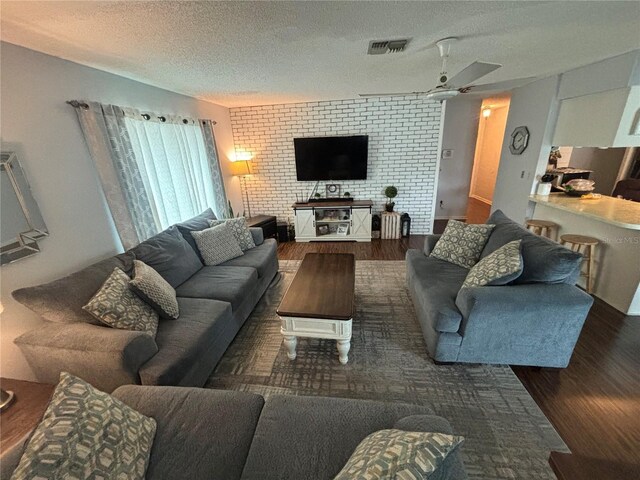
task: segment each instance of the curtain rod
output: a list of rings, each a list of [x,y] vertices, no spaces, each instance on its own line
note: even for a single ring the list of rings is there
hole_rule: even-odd
[[[65,102],[75,108],[81,108],[85,110],[89,110],[89,105],[85,102],[80,101],[76,100],[70,100]],[[150,120],[151,116],[145,113],[140,116],[146,120]],[[161,115],[157,117],[162,122],[166,122],[166,117]],[[210,120],[213,125],[215,125],[218,123],[214,120]],[[187,123],[186,118],[182,123]]]

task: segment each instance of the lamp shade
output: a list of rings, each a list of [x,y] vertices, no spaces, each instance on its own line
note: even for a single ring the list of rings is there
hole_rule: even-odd
[[[252,174],[251,169],[250,161],[246,160],[240,160],[231,162],[231,169],[232,175],[237,176],[243,176]]]

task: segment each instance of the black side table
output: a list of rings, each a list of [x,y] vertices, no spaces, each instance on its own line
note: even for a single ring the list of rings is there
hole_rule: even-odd
[[[262,228],[263,232],[264,238],[268,238],[277,237],[277,221],[275,216],[262,215],[258,215],[246,219],[246,222],[249,227],[257,227]]]

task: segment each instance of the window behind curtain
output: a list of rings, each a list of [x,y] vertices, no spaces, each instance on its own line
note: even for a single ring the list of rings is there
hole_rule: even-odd
[[[126,115],[124,122],[130,137],[134,156],[146,190],[150,198],[155,221],[164,229],[173,224],[194,216],[216,203],[210,168],[207,157],[202,131],[197,123],[164,123],[157,121],[141,120]]]

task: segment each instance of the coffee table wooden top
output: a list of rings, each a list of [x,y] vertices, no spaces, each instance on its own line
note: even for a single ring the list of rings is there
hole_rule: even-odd
[[[354,307],[355,275],[355,256],[351,254],[337,254],[307,253],[304,258],[291,284],[285,294],[276,313],[281,316],[339,320],[348,320],[353,317]]]

